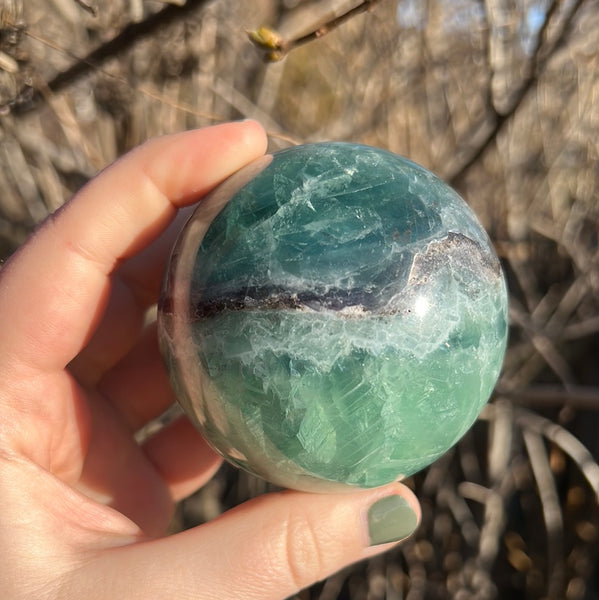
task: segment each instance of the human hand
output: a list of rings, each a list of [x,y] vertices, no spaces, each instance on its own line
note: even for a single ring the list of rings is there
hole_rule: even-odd
[[[180,418],[143,443],[135,442],[135,431],[160,414],[174,401],[158,350],[155,325],[143,326],[147,309],[156,302],[171,237],[167,231],[179,208],[192,204],[222,180],[264,152],[267,141],[259,124],[245,121],[154,139],[120,159],[88,184],[73,199],[46,221],[0,270],[0,597],[6,600],[75,599],[282,599],[348,564],[388,549],[391,541],[408,536],[416,526],[420,512],[414,495],[401,484],[333,496],[290,492],[268,494],[248,502],[197,528],[171,536],[165,536],[175,503],[204,484],[219,466],[220,460],[186,418]]]

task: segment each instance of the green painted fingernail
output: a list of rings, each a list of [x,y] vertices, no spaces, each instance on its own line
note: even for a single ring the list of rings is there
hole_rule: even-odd
[[[368,512],[368,525],[369,529],[370,545],[376,545],[398,541],[407,537],[413,533],[417,527],[418,521],[417,516],[406,500],[402,497],[397,495],[392,495],[381,499],[374,503],[370,508]]]

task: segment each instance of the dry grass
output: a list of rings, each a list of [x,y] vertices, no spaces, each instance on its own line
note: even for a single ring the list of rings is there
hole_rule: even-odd
[[[107,163],[151,136],[241,117],[258,117],[270,131],[272,150],[300,141],[346,139],[384,146],[428,166],[455,185],[470,202],[489,231],[503,260],[511,290],[511,343],[496,397],[464,440],[436,464],[412,481],[423,503],[424,521],[416,537],[400,550],[345,571],[302,594],[302,598],[338,599],[545,598],[578,600],[598,598],[599,496],[599,251],[599,7],[595,1],[549,2],[549,23],[536,35],[526,33],[531,2],[500,3],[438,0],[419,4],[428,7],[427,22],[397,25],[397,1],[383,0],[371,14],[359,16],[320,40],[290,53],[283,62],[266,65],[243,31],[267,22],[287,37],[300,34],[352,2],[190,0],[182,7],[147,0],[92,1],[96,15],[74,0],[3,0],[0,8],[0,258],[8,256],[25,238],[29,231]],[[267,485],[227,467],[201,492],[181,506],[180,521],[189,527],[267,489]]]

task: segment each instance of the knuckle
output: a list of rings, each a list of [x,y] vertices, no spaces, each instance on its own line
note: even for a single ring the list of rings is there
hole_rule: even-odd
[[[286,566],[291,584],[299,590],[320,579],[326,574],[326,570],[324,546],[326,546],[326,532],[320,527],[306,513],[290,513],[286,522],[284,546],[285,550]]]

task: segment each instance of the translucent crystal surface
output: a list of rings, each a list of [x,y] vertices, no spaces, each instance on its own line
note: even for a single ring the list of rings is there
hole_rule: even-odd
[[[462,198],[427,170],[386,151],[353,144],[325,143],[297,147],[262,158],[230,178],[201,203],[176,243],[166,277],[159,313],[159,331],[161,346],[178,399],[212,445],[230,461],[279,485],[315,491],[355,486],[373,487],[407,476],[430,464],[456,442],[472,424],[492,392],[501,367],[507,336],[507,294],[500,265],[486,234]]]

